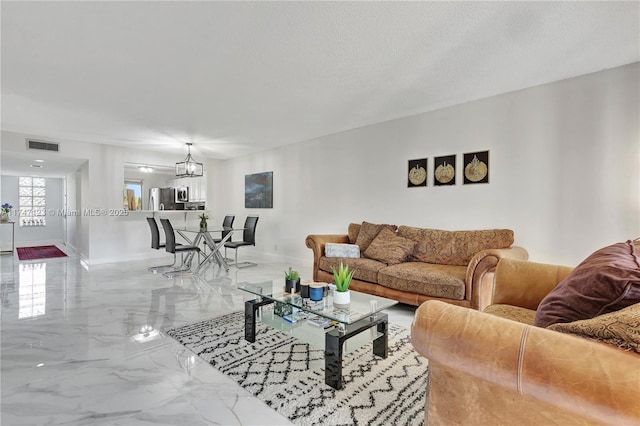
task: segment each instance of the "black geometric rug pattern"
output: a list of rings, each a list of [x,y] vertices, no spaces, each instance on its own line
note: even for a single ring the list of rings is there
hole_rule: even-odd
[[[244,341],[244,312],[235,312],[220,317],[167,330],[169,335],[271,407],[298,425],[423,425],[427,374],[427,362],[411,346],[409,330],[389,323],[388,338],[389,351],[387,360],[373,355],[371,343],[343,357],[343,389],[336,390],[324,384],[324,352],[263,324],[257,324],[256,343]]]

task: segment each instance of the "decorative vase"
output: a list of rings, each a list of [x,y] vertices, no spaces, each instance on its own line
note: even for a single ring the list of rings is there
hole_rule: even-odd
[[[281,317],[292,314],[293,312],[293,308],[290,304],[276,301],[274,305],[274,314]],[[291,299],[289,298],[285,298],[285,301],[291,301]]]
[[[3,212],[0,213],[0,222],[4,223],[7,222],[9,217],[8,213],[3,211]]]
[[[348,290],[344,292],[340,292],[334,289],[333,294],[333,303],[334,307],[339,308],[348,308],[350,304],[350,291]]]
[[[293,288],[295,293],[296,293],[300,291],[300,278],[299,278],[292,280],[286,279],[285,282],[285,291],[286,293],[290,293]]]
[[[316,301],[320,301],[323,299],[324,295],[324,288],[325,288],[324,284],[318,283],[314,283],[310,285],[309,290],[309,296],[311,300]]]
[[[300,293],[302,298],[309,298],[310,296],[310,286],[308,281],[304,281],[306,282],[301,282],[300,287]]]
[[[207,231],[207,222],[205,221],[201,221],[200,224],[200,230],[203,231]]]

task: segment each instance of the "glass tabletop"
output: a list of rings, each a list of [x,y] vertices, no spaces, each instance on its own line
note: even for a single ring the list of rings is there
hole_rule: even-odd
[[[333,306],[333,294],[331,290],[328,293],[321,301],[313,301],[307,298],[302,298],[299,293],[290,294],[284,291],[284,281],[277,280],[258,283],[241,283],[238,288],[248,293],[262,297],[266,299],[292,306],[300,310],[330,319],[331,320],[346,324],[350,324],[397,304],[397,301],[381,297],[358,292],[350,290],[350,303],[348,308],[337,308]]]
[[[201,230],[200,228],[196,227],[179,227],[173,228],[177,231],[191,233],[209,232],[213,232],[236,231],[245,229],[243,228],[237,228],[225,227],[219,226],[221,227],[217,227],[209,228],[205,230]]]

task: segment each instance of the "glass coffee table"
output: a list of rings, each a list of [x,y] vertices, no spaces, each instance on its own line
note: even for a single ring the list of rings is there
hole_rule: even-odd
[[[342,372],[342,356],[359,348],[368,343],[373,342],[373,354],[383,358],[388,357],[388,316],[382,311],[398,303],[397,301],[367,294],[351,291],[351,301],[348,309],[338,309],[333,306],[333,299],[331,290],[321,301],[314,301],[284,292],[284,283],[280,281],[269,281],[261,283],[243,283],[237,288],[257,297],[245,301],[245,340],[252,343],[256,341],[256,325],[258,321],[320,349],[325,349],[325,383],[336,389],[343,389]],[[273,310],[261,308],[273,304]]]

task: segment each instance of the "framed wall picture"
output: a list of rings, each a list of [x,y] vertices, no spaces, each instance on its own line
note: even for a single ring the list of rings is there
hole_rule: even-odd
[[[273,172],[264,172],[255,174],[245,175],[245,208],[273,208]]]
[[[481,152],[465,153],[463,159],[464,184],[489,183],[489,151],[479,151]]]
[[[441,186],[456,185],[456,154],[438,157],[434,157],[434,186]]]
[[[408,188],[417,187],[427,187],[427,157],[422,159],[408,160]]]

